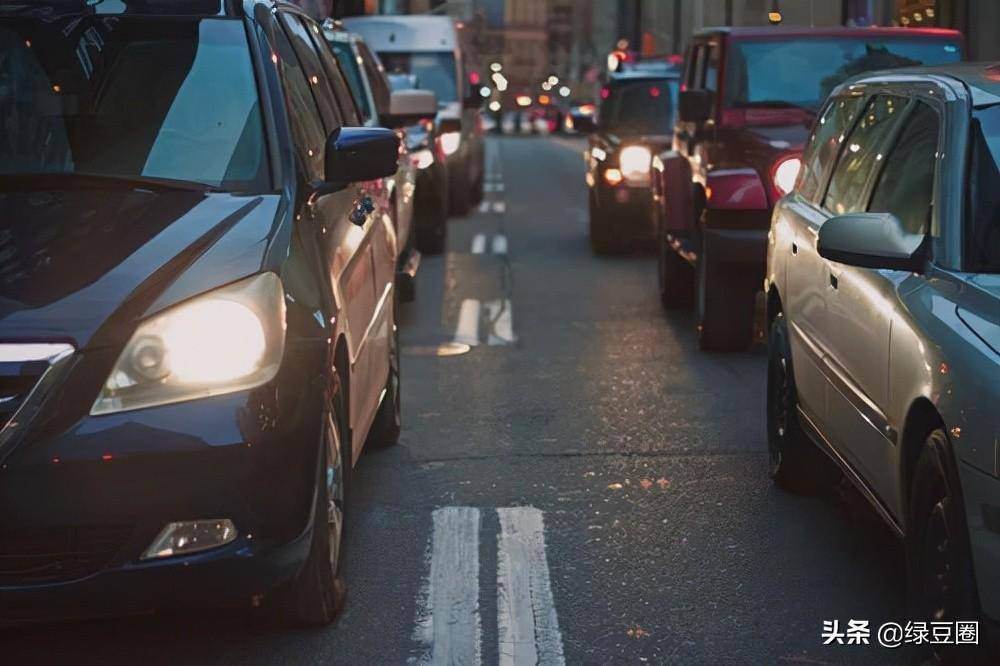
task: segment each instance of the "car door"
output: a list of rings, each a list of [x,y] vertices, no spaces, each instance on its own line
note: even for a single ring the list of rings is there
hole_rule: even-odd
[[[824,259],[818,276],[822,284],[827,313],[825,325],[818,331],[817,346],[823,357],[823,368],[827,384],[827,420],[822,431],[868,483],[874,483],[877,475],[873,457],[873,440],[884,435],[884,418],[878,405],[885,404],[888,376],[889,331],[892,314],[892,300],[887,292],[888,286],[876,271],[848,266]],[[909,99],[896,95],[878,94],[869,99],[858,121],[844,142],[824,200],[824,208],[830,216],[866,211],[872,187],[907,114]],[[866,299],[868,304],[859,308],[858,298]]]
[[[364,184],[351,184],[337,192],[318,197],[310,209],[312,220],[303,220],[318,237],[331,283],[344,321],[350,359],[349,398],[350,423],[354,432],[360,427],[367,428],[376,389],[372,385],[372,352],[367,346],[367,333],[374,316],[376,299],[371,241],[372,215],[363,215]],[[338,126],[340,115],[304,25],[296,14],[283,12],[279,15],[287,34],[281,28],[275,31],[279,69],[288,102],[289,118],[300,157],[307,166],[307,175],[313,180],[323,180],[325,152],[325,137]],[[355,458],[360,452],[360,443],[355,441],[353,445]]]
[[[788,241],[775,250],[783,254],[786,287],[782,296],[784,309],[790,331],[790,341],[797,393],[801,408],[815,424],[826,421],[826,380],[824,374],[821,347],[818,341],[828,327],[827,306],[827,280],[824,262],[816,250],[819,226],[829,217],[822,207],[823,194],[846,137],[851,131],[865,101],[862,96],[832,98],[819,115],[803,155],[803,170],[796,187],[796,194],[788,198],[781,208],[781,222],[789,227],[778,231],[778,237]]]
[[[908,271],[838,267],[830,261],[831,274],[835,281],[830,290],[829,305],[831,338],[830,355],[838,389],[831,404],[837,416],[833,422],[836,437],[860,465],[876,491],[888,502],[895,501],[894,433],[900,424],[891,424],[887,416],[889,396],[889,355],[891,331],[900,291],[914,280]],[[884,152],[881,167],[873,182],[868,212],[892,212],[910,233],[926,234],[930,225],[941,122],[938,112],[926,102],[914,101],[907,109],[890,148]]]

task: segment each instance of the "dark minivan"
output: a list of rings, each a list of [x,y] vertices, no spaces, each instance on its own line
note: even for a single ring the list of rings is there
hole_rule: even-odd
[[[400,431],[394,280],[396,248],[382,180],[396,172],[400,144],[392,130],[361,127],[349,89],[315,22],[292,5],[261,1],[61,2],[23,4],[0,12],[0,368],[0,622],[140,612],[187,605],[271,606],[292,621],[318,625],[333,620],[343,597],[337,580],[346,479],[364,444],[392,445]]]

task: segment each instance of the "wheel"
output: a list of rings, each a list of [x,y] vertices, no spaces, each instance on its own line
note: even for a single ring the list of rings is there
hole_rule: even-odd
[[[747,280],[735,270],[728,270],[710,255],[707,244],[703,242],[697,263],[697,315],[699,338],[699,348],[704,351],[739,351],[747,348],[752,340],[754,301]]]
[[[419,186],[417,192],[418,200],[415,223],[416,248],[423,254],[429,255],[439,255],[445,250],[447,234],[448,207],[447,180],[442,177],[439,182],[428,182],[427,193]]]
[[[910,531],[906,540],[910,600],[913,618],[938,621],[977,620],[980,614],[962,496],[950,444],[944,430],[936,429],[928,436],[915,468],[910,489]],[[947,663],[970,663],[970,657],[984,657],[965,647],[938,645],[938,658]]]
[[[589,236],[592,249],[595,254],[610,254],[620,249],[611,236],[611,232],[607,217],[601,210],[592,190],[588,197],[589,209]]]
[[[350,458],[344,448],[346,440],[343,417],[343,401],[338,385],[330,407],[324,417],[323,434],[323,448],[317,473],[312,538],[308,557],[299,573],[290,585],[276,593],[271,610],[279,621],[303,626],[323,626],[332,622],[343,608],[345,588],[339,574],[342,552],[345,501],[349,462]]]
[[[661,235],[658,244],[658,278],[661,304],[667,309],[675,309],[689,307],[693,301],[694,289],[692,268],[667,242],[665,236]]]
[[[815,493],[826,489],[836,481],[838,474],[833,464],[814,444],[803,431],[797,415],[798,404],[786,321],[783,313],[779,312],[771,326],[768,347],[768,363],[766,397],[766,420],[768,443],[770,475],[776,485],[787,491],[805,494]]]
[[[460,169],[460,172],[450,178],[449,188],[450,198],[450,214],[458,216],[464,216],[468,214],[472,204],[472,187],[469,181],[465,162],[456,164],[450,168]]]
[[[393,311],[393,331],[390,337],[389,364],[389,372],[386,382],[384,397],[376,415],[365,445],[377,448],[387,448],[398,443],[401,430],[400,351],[398,340],[398,328],[396,324],[396,307]]]

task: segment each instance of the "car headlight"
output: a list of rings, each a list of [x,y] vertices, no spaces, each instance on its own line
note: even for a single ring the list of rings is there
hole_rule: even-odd
[[[650,150],[642,146],[627,146],[621,150],[619,161],[621,170],[626,180],[631,184],[637,184],[643,182],[649,182],[652,159],[652,155]]]
[[[153,316],[140,324],[120,355],[91,410],[91,415],[100,415],[201,398],[252,388],[270,381],[277,373],[283,353],[285,332],[285,305],[281,280],[273,273],[264,273],[202,295]]]
[[[441,148],[445,155],[452,155],[458,151],[461,143],[461,132],[447,132],[440,135],[439,139]]]

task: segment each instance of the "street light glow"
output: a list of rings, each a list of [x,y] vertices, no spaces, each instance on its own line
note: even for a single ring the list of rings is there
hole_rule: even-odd
[[[503,68],[501,63],[497,62],[495,62],[490,65],[491,72],[497,73],[501,72]]]
[[[571,93],[571,89],[566,85],[560,87],[558,92],[561,97],[569,97]]]

